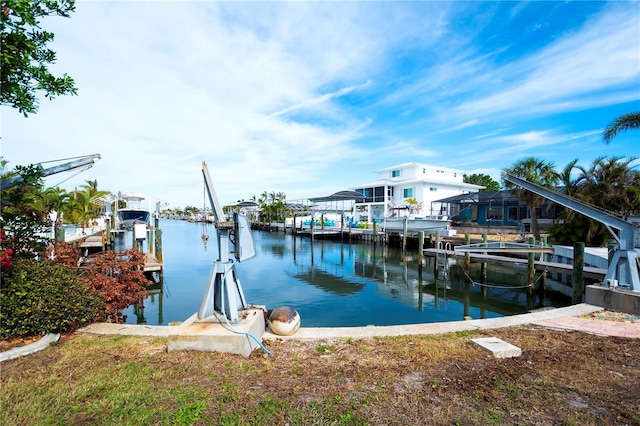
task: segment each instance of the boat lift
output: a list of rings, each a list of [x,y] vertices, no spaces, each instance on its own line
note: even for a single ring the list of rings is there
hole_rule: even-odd
[[[242,214],[234,212],[232,221],[227,220],[214,190],[206,163],[202,162],[202,171],[206,190],[212,209],[217,238],[218,259],[214,261],[200,309],[196,317],[201,321],[218,318],[217,314],[222,315],[227,320],[236,324],[239,320],[238,310],[248,308],[240,281],[237,276],[235,264],[256,256],[248,218]]]
[[[634,246],[640,239],[640,227],[636,224],[622,219],[556,191],[530,182],[525,179],[511,175],[503,172],[502,178],[523,188],[584,215],[605,225],[618,243],[612,257],[603,283],[612,288],[617,287],[626,288],[630,290],[640,292],[640,280],[639,265],[640,259]],[[618,230],[618,235],[612,230]]]
[[[67,160],[74,160],[65,163],[50,167],[44,168],[42,164],[60,161],[64,161],[65,160],[60,160],[37,163],[36,165],[41,172],[43,177],[51,176],[55,174],[73,170],[80,168],[84,168],[80,171],[82,171],[92,167],[97,160],[101,159],[100,154],[93,154],[91,155],[76,157]],[[0,190],[4,191],[4,190],[20,184],[23,182],[23,178],[19,175],[15,175],[1,181]]]

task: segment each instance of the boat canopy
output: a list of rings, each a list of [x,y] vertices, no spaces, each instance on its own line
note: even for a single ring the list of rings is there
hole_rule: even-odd
[[[344,190],[335,193],[331,195],[323,197],[316,197],[308,199],[312,202],[317,203],[336,201],[359,200],[366,198],[364,195],[358,192],[350,190]]]

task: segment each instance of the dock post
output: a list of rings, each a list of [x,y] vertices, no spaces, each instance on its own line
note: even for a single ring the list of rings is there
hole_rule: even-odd
[[[582,300],[583,280],[584,260],[584,256],[585,244],[581,242],[577,242],[574,244],[573,257],[573,272],[572,281],[573,291],[572,304],[579,304]]]
[[[540,306],[544,306],[545,297],[546,293],[546,272],[542,270],[540,278],[540,283],[538,287],[538,293],[540,300]],[[547,247],[547,237],[543,236],[541,240],[543,247]],[[542,260],[546,262],[548,259],[548,254],[542,254]]]
[[[149,239],[148,246],[149,254],[153,256],[155,251],[155,233],[156,221],[154,220],[151,224],[151,225],[149,229]]]
[[[402,245],[402,249],[404,250],[406,249],[407,237],[407,219],[405,218],[403,222],[403,232]]]
[[[439,231],[436,231],[435,240],[435,245],[436,251],[434,263],[434,276],[437,281],[438,273],[438,268],[440,249],[440,235]]]
[[[424,231],[419,231],[418,236],[418,273],[420,281],[421,281],[423,269],[424,243]]]
[[[113,240],[111,217],[107,217],[105,220],[106,243],[106,244],[108,248],[112,248]]]
[[[482,289],[482,294],[485,299],[487,296],[487,288],[486,284],[487,284],[488,263],[486,262],[482,262],[481,264],[480,277],[481,284],[483,284]],[[485,232],[482,236],[483,243],[487,244],[488,240],[488,237],[486,233]],[[483,252],[484,255],[487,252]]]
[[[470,252],[466,252],[465,254],[464,263],[464,268],[467,275],[468,276],[470,268]],[[469,245],[470,243],[470,235],[469,233],[465,233],[464,242],[465,240],[465,245]]]
[[[162,240],[162,230],[158,228],[156,230],[155,245],[156,257],[159,263],[163,264]]]
[[[535,273],[534,260],[535,262],[535,255],[532,251],[528,255],[527,278],[527,284],[529,284],[529,293],[532,293]],[[534,246],[535,242],[535,237],[529,237],[529,244]]]
[[[313,243],[314,240],[314,218],[312,213],[310,223],[310,238]]]
[[[372,239],[374,246],[377,242],[377,224],[374,218],[373,222],[372,231]]]

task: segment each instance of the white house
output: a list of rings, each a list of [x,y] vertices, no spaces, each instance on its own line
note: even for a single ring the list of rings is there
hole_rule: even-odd
[[[375,171],[379,176],[378,180],[357,187],[351,188],[365,196],[364,200],[355,202],[356,209],[361,212],[359,219],[369,221],[380,220],[385,217],[400,216],[411,214],[417,216],[447,216],[452,213],[447,211],[448,205],[434,202],[437,200],[465,193],[477,192],[484,187],[463,182],[464,171],[445,167],[413,162],[409,162]],[[417,204],[407,203],[415,199]]]

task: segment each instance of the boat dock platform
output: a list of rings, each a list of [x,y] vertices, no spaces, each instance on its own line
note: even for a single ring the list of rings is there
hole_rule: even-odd
[[[85,250],[87,253],[91,251],[95,252],[96,250],[101,251],[105,249],[105,245],[106,241],[104,235],[92,235],[85,238],[79,245],[80,249]],[[147,253],[145,255],[145,262],[143,271],[146,273],[149,272],[163,272],[163,265],[153,254]]]
[[[446,250],[429,248],[423,250],[424,255],[433,257],[440,256],[444,256],[449,258],[464,259],[466,255],[469,255],[470,261],[474,263],[489,263],[509,266],[520,265],[526,266],[528,261],[526,258],[522,258],[475,253],[470,253],[458,252],[451,250]],[[534,263],[534,270],[544,272],[548,272],[571,275],[573,272],[573,264],[535,260]],[[607,272],[606,269],[596,267],[584,266],[583,273],[583,277],[598,280],[603,280]]]

